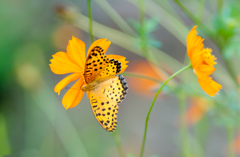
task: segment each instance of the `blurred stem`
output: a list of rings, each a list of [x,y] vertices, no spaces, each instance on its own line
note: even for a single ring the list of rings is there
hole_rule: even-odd
[[[226,67],[228,74],[229,72],[230,77],[234,83],[236,88],[237,87],[239,86],[237,76],[235,74],[234,68],[232,64],[232,59],[227,60],[223,58],[224,63]],[[223,46],[219,45],[221,46],[218,47],[219,49],[220,54],[222,54],[223,50]]]
[[[182,149],[182,157],[190,157],[191,155],[190,151],[190,147],[188,131],[186,120],[186,116],[185,118],[186,112],[186,98],[183,92],[180,92],[178,95],[179,102],[179,106],[180,122],[180,138],[182,147],[181,151]]]
[[[123,72],[122,74],[125,76],[129,77],[133,77],[145,79],[150,80],[155,82],[160,83],[161,81],[157,79],[143,75],[129,72]]]
[[[116,129],[115,132],[112,133],[113,136],[118,150],[120,157],[125,157],[125,155],[121,144],[120,137],[118,131],[118,129]]]
[[[91,8],[91,0],[88,0],[88,10],[89,24],[89,31],[91,42],[92,44],[94,41],[93,31],[92,22]]]
[[[234,148],[234,144],[233,143],[235,135],[234,128],[232,127],[226,127],[227,136],[228,146],[228,157],[235,157]]]
[[[179,0],[174,0],[175,2],[189,18],[193,20],[193,22],[197,24],[198,25],[202,25],[200,26],[204,29],[202,30],[211,37],[213,36],[213,32],[206,27],[201,21],[202,20],[200,20],[193,15],[186,7],[179,2]]]
[[[198,4],[197,14],[199,19],[201,20],[202,18],[204,7],[205,1],[207,0],[200,0]]]
[[[145,28],[145,9],[144,0],[138,0],[139,16],[140,30],[139,34],[140,32],[141,46],[142,52],[144,56],[148,59],[148,55],[147,42]]]
[[[173,16],[171,11],[169,12],[165,6],[157,4],[155,1],[149,0],[151,1],[147,0],[149,1],[145,1],[145,13],[149,15],[151,17],[156,19],[158,23],[171,33],[171,34],[183,44],[185,45],[185,37],[188,33],[189,32],[186,26],[178,19],[177,20],[177,16],[174,15]],[[136,6],[138,6],[137,0],[127,0],[131,3]],[[158,0],[162,3],[166,2],[161,0],[160,0]],[[151,45],[148,45],[148,50],[150,46]],[[166,1],[167,2],[169,2],[170,1]]]
[[[189,65],[181,69],[169,77],[162,85],[157,92],[154,98],[149,110],[146,118],[145,127],[144,133],[143,140],[141,148],[140,157],[143,157],[144,150],[146,138],[148,123],[148,122],[150,115],[151,112],[155,102],[158,95],[161,91],[162,89],[168,82],[169,81],[174,77],[180,73],[192,67],[191,62]]]
[[[46,115],[50,122],[54,128],[59,138],[62,143],[65,150],[66,150],[67,156],[79,156],[80,153],[81,155],[82,156],[87,157],[89,156],[86,150],[84,145],[81,140],[77,131],[67,113],[65,110],[58,110],[57,115],[55,112],[55,106],[61,104],[55,96],[52,91],[52,89],[50,89],[48,85],[44,85],[38,91],[34,92],[30,92],[30,95],[36,104]]]
[[[217,12],[220,13],[222,9],[223,5],[223,0],[218,0],[217,7]]]
[[[106,0],[95,0],[96,4],[97,2],[98,4],[108,15],[118,26],[122,31],[133,36],[136,36],[136,33],[134,31],[128,24],[117,12]]]
[[[170,1],[157,0],[153,2],[155,2],[155,4],[156,4],[160,7],[164,8],[164,11],[165,9],[168,13],[172,13],[170,14],[172,15],[177,19],[180,21],[180,19],[182,23],[184,21],[182,20],[177,12],[177,10],[173,8],[173,6]],[[162,22],[161,20],[160,22]]]
[[[233,81],[237,87],[239,86],[238,82],[237,77],[235,74],[233,65],[232,64],[232,60],[228,60],[224,59],[224,63],[229,74]]]
[[[3,156],[11,154],[11,147],[8,134],[7,126],[5,117],[0,113],[0,146],[1,150],[0,152],[0,156]]]

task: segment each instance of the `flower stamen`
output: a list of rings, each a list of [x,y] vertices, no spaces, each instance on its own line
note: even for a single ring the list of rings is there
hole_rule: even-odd
[[[203,56],[203,63],[207,65],[212,66],[215,64],[217,63],[213,61],[217,59],[214,55],[211,55],[212,50],[209,48],[205,48],[207,49],[203,49],[202,58]]]

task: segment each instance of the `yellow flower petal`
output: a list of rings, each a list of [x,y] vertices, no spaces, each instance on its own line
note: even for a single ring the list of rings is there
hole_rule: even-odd
[[[192,66],[194,69],[198,67],[199,65],[203,63],[202,52],[200,49],[196,48],[192,50],[191,58],[190,58]]]
[[[51,64],[49,64],[50,67],[52,72],[56,74],[61,74],[72,73],[76,72],[77,73],[83,73],[83,69],[81,68],[76,64],[70,60],[67,54],[68,53],[62,52],[57,52],[56,54],[52,55],[53,57],[54,58],[50,60]]]
[[[87,54],[87,58],[92,49],[96,46],[101,46],[99,47],[103,48],[105,54],[108,49],[111,43],[110,41],[105,41],[108,39],[99,39],[94,42],[92,44],[89,48]]]
[[[85,54],[85,43],[78,39],[73,36],[71,41],[70,39],[67,47],[67,54],[72,61],[77,64],[80,68],[84,69],[85,65],[85,59],[86,61]]]
[[[212,66],[207,65],[203,64],[200,65],[196,68],[195,69],[196,74],[198,77],[199,78],[204,78],[212,74],[215,70],[216,69]]]
[[[120,63],[121,61],[121,71],[118,73],[121,73],[125,71],[128,66],[127,63],[130,61],[125,61],[126,57],[125,57],[118,55],[110,54],[106,56],[109,57],[107,58],[118,60]]]
[[[198,80],[199,84],[204,91],[209,95],[213,97],[214,95],[215,97],[215,93],[216,95],[221,88],[222,90],[222,86],[216,82],[211,79],[213,78],[209,77],[205,77],[207,78],[199,78]]]
[[[82,76],[82,74],[77,73],[73,73],[75,74],[72,74],[66,77],[57,84],[54,89],[55,92],[58,93],[59,96],[61,90],[68,84],[71,82],[76,80],[77,79],[81,78]]]
[[[201,50],[203,49],[204,45],[203,43],[202,43],[204,39],[203,39],[199,36],[197,36],[197,32],[196,30],[197,26],[194,26],[190,32],[189,33],[187,37],[187,53],[190,59],[193,57],[191,56],[193,52],[194,49],[197,48]]]
[[[78,105],[80,102],[84,94],[84,91],[81,90],[81,86],[82,86],[84,82],[84,78],[82,77],[67,91],[62,100],[62,103],[65,109],[72,108]]]

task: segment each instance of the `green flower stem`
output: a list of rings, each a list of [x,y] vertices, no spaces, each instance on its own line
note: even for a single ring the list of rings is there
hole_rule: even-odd
[[[223,0],[218,0],[217,7],[217,12],[220,13],[222,9],[223,5]]]
[[[162,89],[168,82],[169,81],[174,77],[180,73],[186,70],[187,69],[191,68],[192,66],[190,63],[189,65],[181,69],[169,77],[162,85],[157,92],[153,100],[152,105],[151,105],[146,118],[145,127],[144,133],[143,140],[141,148],[140,157],[143,157],[144,150],[146,138],[148,123],[148,122],[150,115],[151,112],[155,102],[158,95],[161,91]]]
[[[101,10],[105,11],[108,15],[122,31],[127,34],[134,36],[136,36],[136,33],[135,32],[128,24],[118,13],[109,3],[109,2],[106,1],[108,0],[93,0],[103,9]]]
[[[139,16],[140,30],[139,34],[140,32],[141,46],[142,52],[145,58],[146,57],[148,60],[148,54],[147,41],[145,29],[145,9],[144,0],[138,0]]]
[[[91,42],[92,44],[94,41],[93,31],[92,22],[91,8],[91,0],[88,0],[88,4],[87,2],[88,6],[88,10],[89,24],[89,31]]]
[[[206,1],[207,0],[200,0],[198,4],[197,12],[197,16],[201,21],[203,13],[204,9],[204,5]]]
[[[113,134],[112,134],[114,138],[116,144],[120,157],[125,157],[125,156],[121,143],[120,137],[118,131],[118,129],[116,129],[114,133],[113,131]]]
[[[229,60],[224,59],[224,63],[229,74],[232,80],[235,84],[236,88],[237,87],[239,86],[236,74],[235,73],[234,68],[232,64],[232,62],[233,61]]]
[[[0,146],[1,150],[0,152],[0,156],[3,156],[11,154],[12,150],[11,152],[11,146],[9,136],[7,130],[8,129],[7,126],[6,118],[3,116],[4,115],[0,113]],[[3,105],[7,105],[5,104],[0,104]]]
[[[181,148],[182,152],[182,156],[185,157],[190,157],[191,155],[190,148],[189,137],[187,125],[186,120],[186,116],[185,118],[186,112],[186,98],[183,92],[180,92],[178,95],[179,104],[179,108],[180,124],[180,137],[182,149]]]

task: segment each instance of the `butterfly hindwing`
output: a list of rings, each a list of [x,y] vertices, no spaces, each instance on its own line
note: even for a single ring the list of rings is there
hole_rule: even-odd
[[[109,80],[109,83],[111,80],[111,84],[107,85],[102,92],[103,93],[109,98],[112,100],[118,102],[116,103],[121,103],[122,101],[123,100],[124,100],[127,93],[128,87],[124,77],[121,75],[119,75],[113,79]]]
[[[90,91],[90,101],[92,108],[94,114],[100,125],[106,130],[110,132],[112,132],[116,129],[117,123],[118,106],[117,102],[111,101],[109,98],[103,97],[96,93]]]
[[[87,58],[86,62],[84,76],[85,74],[85,79],[86,83],[89,83],[93,81],[107,66],[109,62],[110,62],[108,58],[105,54],[103,50],[100,46],[95,46],[91,51]]]
[[[118,105],[125,97],[127,93],[128,88],[125,80],[122,75],[120,75],[101,83],[93,90],[89,91],[89,97],[93,112],[96,118],[100,124],[103,128],[110,132],[114,131],[117,125],[117,118],[118,110],[119,106]]]

